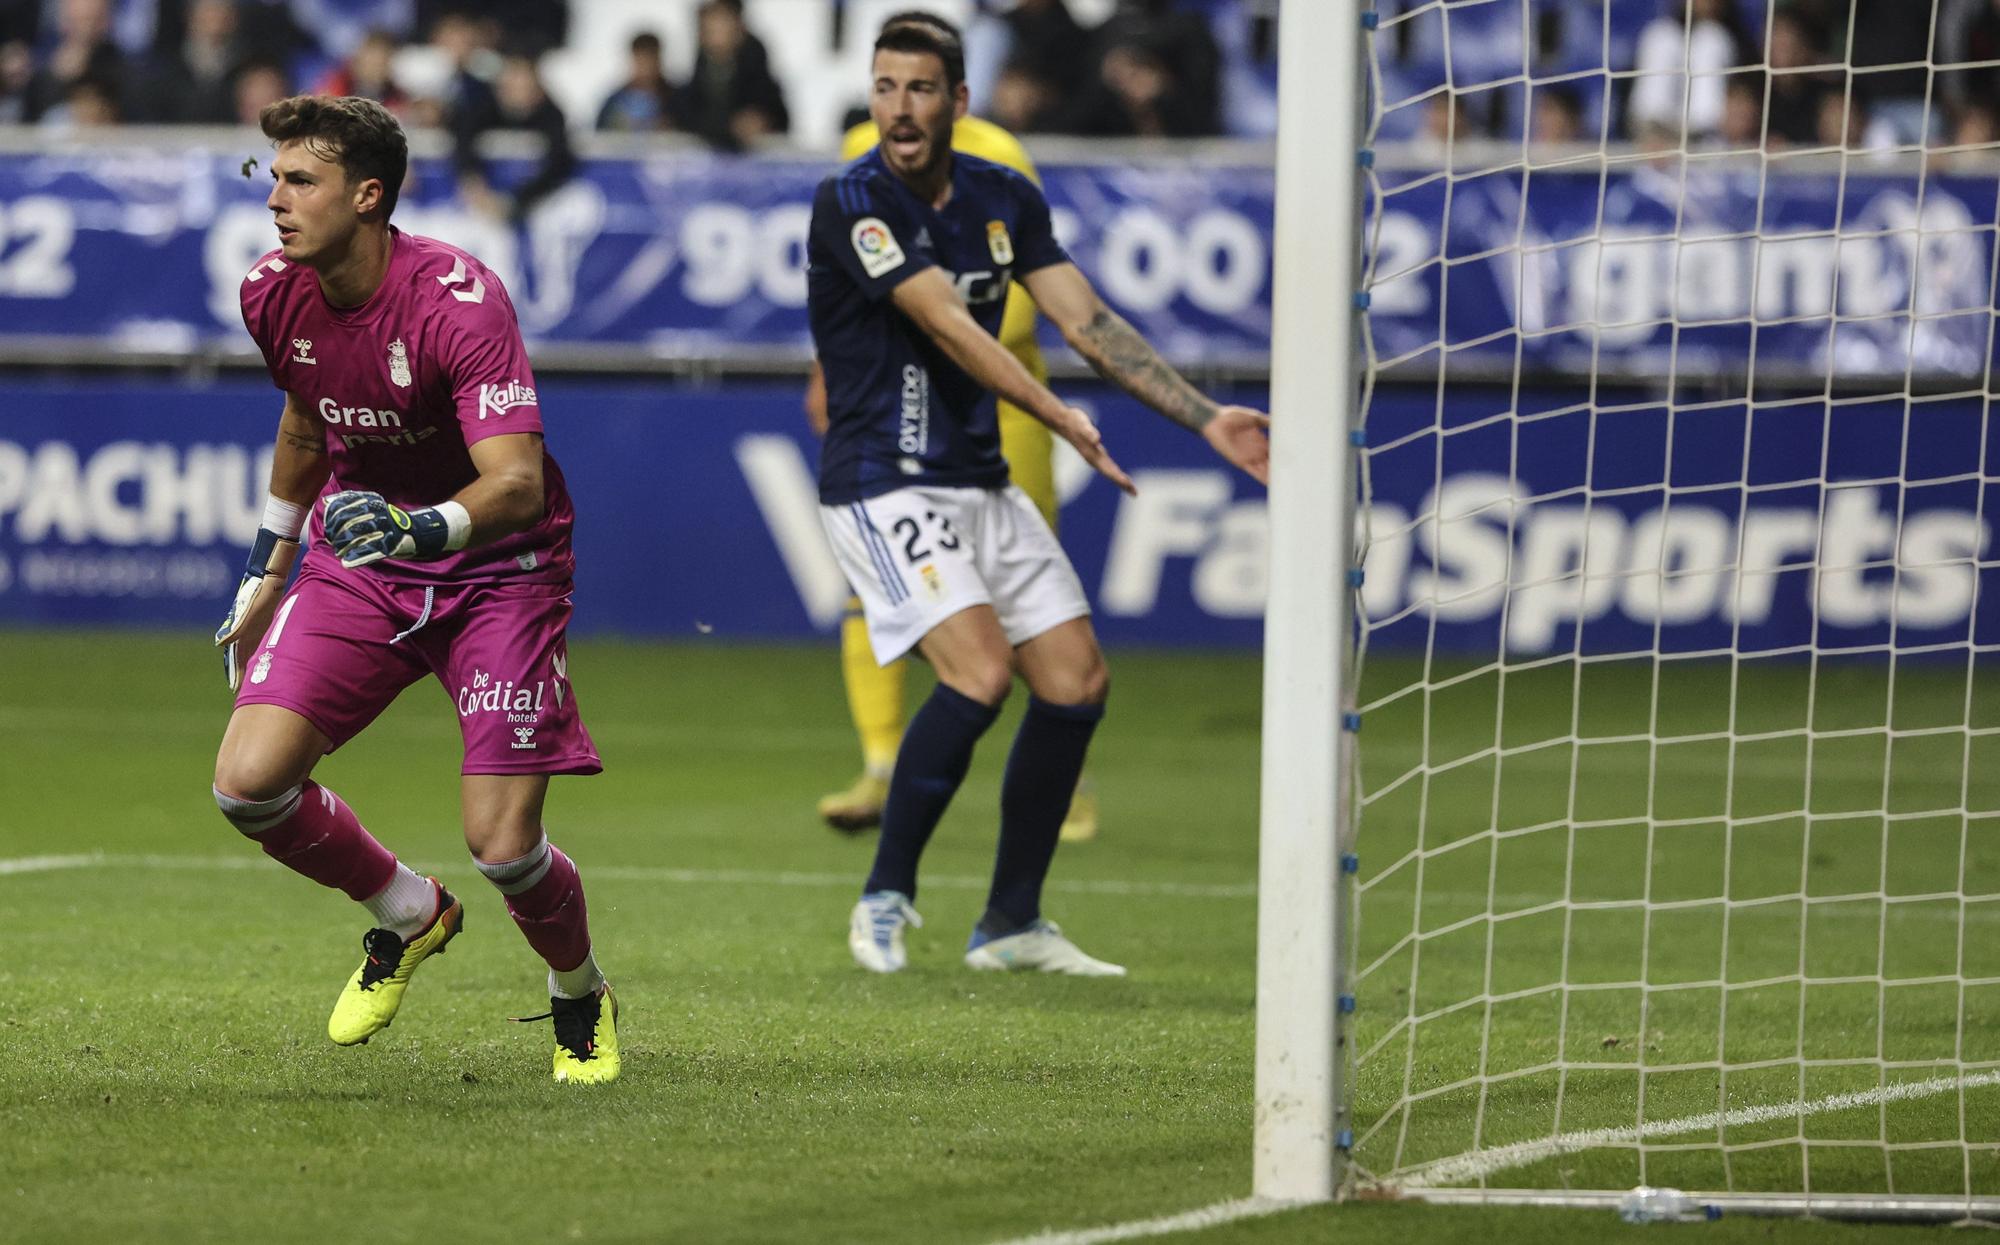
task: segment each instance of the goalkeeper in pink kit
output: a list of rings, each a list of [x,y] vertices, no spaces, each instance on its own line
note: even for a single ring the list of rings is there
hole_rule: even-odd
[[[571,610],[573,508],[558,466],[545,450],[535,384],[507,291],[481,262],[449,245],[403,233],[388,223],[408,164],[401,126],[377,102],[357,97],[296,96],[267,106],[259,120],[276,147],[270,198],[280,247],[262,258],[241,284],[242,314],[284,399],[266,509],[242,584],[218,636],[237,701],[215,764],[214,795],[226,818],[277,862],[366,906],[375,925],[363,936],[364,960],[338,997],[327,1028],[335,1044],[359,1045],[393,1021],[415,969],[460,932],[464,907],[437,879],[417,875],[374,838],[337,794],[312,779],[318,760],[362,731],[407,685],[435,675],[456,709],[463,738],[462,809],[467,848],[548,970],[556,1081],[610,1082],[619,1072],[615,1001],[594,959],[577,867],[547,839],[541,816],[550,776],[602,770],[568,680],[565,634]],[[295,584],[283,588],[304,528],[309,549]]]

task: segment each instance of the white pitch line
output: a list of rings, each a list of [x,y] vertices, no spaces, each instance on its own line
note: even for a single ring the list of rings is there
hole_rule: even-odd
[[[0,859],[0,876],[89,867],[104,862],[101,856],[86,854],[50,855]]]
[[[590,864],[586,861],[582,869],[586,877],[620,881],[646,881],[679,884],[737,884],[850,889],[858,884],[858,874],[791,871],[717,870]],[[202,871],[255,869],[268,867],[262,855],[201,856],[88,854],[0,859],[0,875],[80,868],[125,867],[146,869]],[[1113,880],[1051,881],[1046,888],[1052,892],[1133,897],[1171,897],[1213,899],[1242,899],[1255,897],[1255,884],[1144,882]],[[937,889],[984,891],[990,886],[990,878],[944,875],[924,879],[924,886]],[[446,873],[462,867],[463,862],[446,863],[406,861],[419,872]]]
[[[1531,1164],[1544,1159],[1607,1146],[1629,1145],[1648,1139],[1791,1119],[1809,1115],[1866,1107],[2000,1084],[2000,1070],[1897,1083],[1873,1089],[1840,1093],[1805,1102],[1760,1105],[1648,1123],[1636,1127],[1595,1129],[1459,1155],[1419,1166],[1407,1174],[1390,1178],[1403,1188],[1454,1187],[1482,1179],[1497,1172]]]
[[[1195,1230],[1297,1208],[1303,1203],[1253,1197],[1219,1203],[1178,1214],[1087,1229],[1044,1232],[1033,1236],[1006,1241],[1000,1245],[1096,1245]]]

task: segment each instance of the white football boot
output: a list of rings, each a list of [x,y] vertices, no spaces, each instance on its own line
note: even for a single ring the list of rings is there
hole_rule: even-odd
[[[922,921],[907,896],[894,890],[865,893],[852,910],[848,940],[851,953],[861,967],[877,973],[891,973],[903,969],[907,963],[903,932],[905,924],[921,927]]]
[[[1038,920],[1017,932],[991,939],[975,929],[964,958],[969,967],[980,970],[1032,970],[1088,977],[1121,977],[1126,975],[1125,967],[1096,959],[1083,952],[1051,921]]]

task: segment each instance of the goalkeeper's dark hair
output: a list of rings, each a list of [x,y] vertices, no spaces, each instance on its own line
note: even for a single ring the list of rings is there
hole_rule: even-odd
[[[395,208],[408,168],[408,143],[398,120],[377,101],[359,96],[298,95],[276,101],[262,108],[258,118],[263,133],[277,146],[299,139],[316,158],[339,164],[350,182],[373,178],[384,186],[379,216],[386,221]]]
[[[947,88],[954,91],[964,82],[965,61],[962,37],[957,26],[946,19],[923,10],[907,10],[894,13],[884,20],[874,46],[874,50],[910,53],[926,53],[937,56],[943,62]]]

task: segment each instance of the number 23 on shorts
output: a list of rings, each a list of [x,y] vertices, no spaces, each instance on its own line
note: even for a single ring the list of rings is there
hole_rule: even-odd
[[[935,548],[954,553],[961,548],[961,541],[951,527],[949,519],[927,509],[921,523],[913,516],[906,515],[898,518],[891,527],[909,564],[914,566],[931,557]]]

